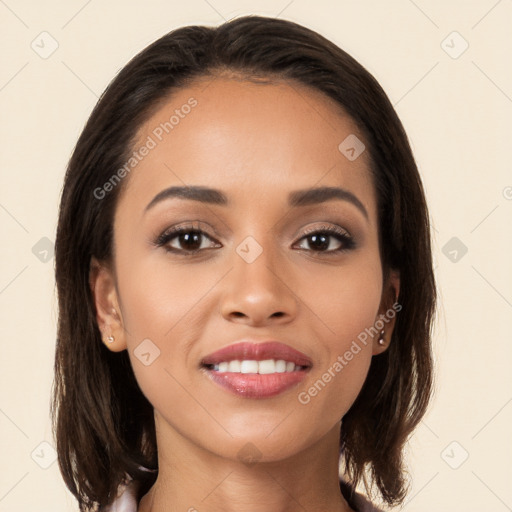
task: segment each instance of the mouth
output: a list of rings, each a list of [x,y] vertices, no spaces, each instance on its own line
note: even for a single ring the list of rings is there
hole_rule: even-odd
[[[201,367],[215,384],[240,397],[253,398],[268,398],[280,394],[301,382],[306,376],[312,366],[312,362],[309,357],[285,344],[275,341],[270,341],[262,343],[241,342],[226,347],[207,356],[201,362]]]

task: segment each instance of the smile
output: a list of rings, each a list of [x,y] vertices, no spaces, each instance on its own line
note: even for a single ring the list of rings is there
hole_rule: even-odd
[[[250,398],[269,398],[280,394],[301,382],[306,376],[312,365],[311,358],[281,342],[270,341],[262,343],[242,342],[231,345],[215,352],[202,360],[201,365],[213,382],[231,393],[241,397]]]

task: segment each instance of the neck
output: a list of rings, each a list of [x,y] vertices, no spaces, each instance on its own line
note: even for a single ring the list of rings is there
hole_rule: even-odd
[[[284,460],[265,462],[246,462],[236,459],[222,457],[205,450],[169,427],[163,420],[156,415],[159,470],[156,482],[140,502],[138,512],[165,512],[169,510],[179,510],[191,512],[227,512],[243,510],[247,512],[261,512],[270,510],[278,512],[292,512],[296,510],[346,512],[352,511],[340,492],[338,470],[339,424],[315,444]],[[248,453],[256,448],[247,447]]]

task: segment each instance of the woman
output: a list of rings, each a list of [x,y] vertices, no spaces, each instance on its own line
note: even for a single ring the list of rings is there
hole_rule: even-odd
[[[101,97],[79,139],[65,176],[56,241],[56,275],[59,299],[59,322],[52,410],[59,463],[66,484],[78,501],[81,510],[118,510],[152,512],[168,510],[323,511],[378,510],[369,502],[377,492],[388,506],[401,503],[406,495],[403,446],[426,410],[432,387],[431,331],[435,302],[428,215],[422,184],[403,128],[382,88],[362,66],[323,36],[289,21],[249,16],[212,28],[194,26],[174,30],[148,47],[123,68]],[[364,482],[368,498],[354,491]]]

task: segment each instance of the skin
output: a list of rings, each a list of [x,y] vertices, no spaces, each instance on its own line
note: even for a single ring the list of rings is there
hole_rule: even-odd
[[[262,84],[227,77],[200,81],[171,95],[140,129],[138,146],[192,96],[199,104],[140,162],[127,178],[115,213],[114,228],[115,255],[112,266],[92,259],[91,284],[96,302],[98,323],[103,333],[116,339],[107,345],[111,351],[128,350],[139,387],[154,407],[159,459],[159,476],[154,486],[142,500],[138,511],[192,510],[205,511],[350,511],[338,485],[338,442],[341,419],[357,397],[366,377],[372,357],[387,349],[373,339],[306,405],[299,403],[297,394],[308,390],[365,329],[371,327],[398,295],[399,278],[394,272],[384,284],[378,242],[377,204],[366,151],[350,162],[337,147],[351,133],[364,140],[354,122],[335,103],[317,91],[291,83]],[[198,364],[204,356],[244,338],[282,341],[312,358],[313,366],[303,383],[277,396],[261,400],[236,397],[211,381]],[[320,204],[290,208],[286,200],[290,191],[322,186],[341,187],[355,195],[366,209],[367,217],[350,201],[333,199]],[[165,188],[187,184],[219,189],[229,198],[229,207],[170,197],[145,211],[152,199]],[[337,226],[351,235],[356,245],[353,249],[328,254],[318,250],[304,231]],[[176,239],[168,243],[183,252],[180,256],[152,243],[165,230],[180,223],[204,230],[199,253],[185,252],[191,246]],[[146,367],[133,353],[143,339],[148,339],[160,349],[160,356]],[[250,264],[235,251],[248,235],[255,239],[263,252]],[[239,454],[242,448],[258,461],[247,465]],[[331,235],[328,250],[345,246]],[[385,340],[391,339],[392,320],[385,326]]]

